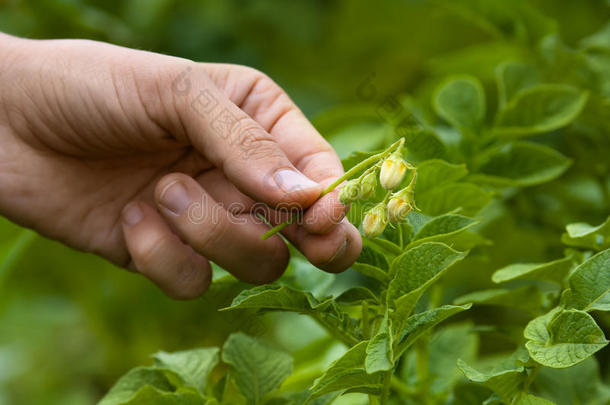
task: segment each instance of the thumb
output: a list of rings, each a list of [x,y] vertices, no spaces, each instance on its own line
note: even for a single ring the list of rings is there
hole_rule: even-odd
[[[226,177],[241,191],[256,201],[260,201],[275,207],[279,205],[286,205],[304,208],[312,204],[319,196],[323,187],[298,171],[288,158],[273,136],[229,99],[211,80],[203,68],[192,65],[180,73],[172,86],[173,99],[179,121],[189,142],[203,155],[223,171]]]

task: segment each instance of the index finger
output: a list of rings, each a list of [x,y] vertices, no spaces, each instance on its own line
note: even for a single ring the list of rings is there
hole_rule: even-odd
[[[309,177],[325,186],[330,184],[344,173],[339,157],[330,145],[318,132],[285,92],[270,78],[254,69],[243,66],[220,64],[205,64],[210,76],[233,102],[271,134],[289,159],[297,169]],[[338,200],[338,192],[335,191],[324,196],[311,206],[304,216],[303,227],[310,233],[328,233],[344,218],[348,208]]]

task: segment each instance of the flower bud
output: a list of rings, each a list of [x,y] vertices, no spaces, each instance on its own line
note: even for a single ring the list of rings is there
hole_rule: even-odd
[[[411,185],[395,193],[390,199],[388,203],[388,212],[389,220],[394,223],[404,221],[407,217],[410,212],[415,208],[413,187],[412,189]]]
[[[344,204],[350,204],[358,199],[360,192],[360,186],[358,180],[350,180],[342,187],[339,196],[339,200]]]
[[[386,159],[382,164],[380,172],[380,182],[383,187],[388,190],[391,190],[397,187],[403,179],[407,169],[407,164],[402,158],[399,152],[395,152]]]
[[[374,171],[363,177],[360,183],[360,192],[359,197],[362,199],[366,199],[371,197],[375,194],[375,190],[377,185],[377,179]]]
[[[412,209],[411,205],[404,200],[397,198],[391,198],[388,203],[388,210],[389,220],[394,223],[401,222],[405,220]]]
[[[364,235],[369,238],[373,238],[380,235],[384,230],[388,222],[387,205],[383,202],[378,204],[366,213],[362,225]]]

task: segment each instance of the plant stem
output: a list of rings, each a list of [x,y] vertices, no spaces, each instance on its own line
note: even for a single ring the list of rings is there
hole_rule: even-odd
[[[383,382],[383,388],[382,393],[380,399],[380,405],[387,405],[388,403],[390,391],[393,369],[390,370],[384,373]]]
[[[345,344],[346,346],[350,347],[354,346],[360,342],[360,340],[350,334],[344,332],[337,329],[323,317],[316,313],[310,315],[315,320],[323,327],[333,336],[338,340]]]
[[[428,340],[428,336],[423,336],[417,341],[416,346],[416,372],[418,381],[419,389],[419,393],[427,397],[427,382],[429,377],[428,373],[429,369],[428,359],[429,360]]]
[[[323,190],[318,198],[318,199],[331,192],[332,191],[345,180],[349,179],[361,171],[391,154],[395,150],[401,148],[404,143],[404,138],[402,138],[393,144],[384,151],[369,157],[350,169]],[[265,240],[284,229],[284,228],[292,223],[298,216],[298,214],[294,215],[286,221],[272,228],[261,236],[261,240]]]
[[[524,385],[524,391],[528,392],[526,391],[530,388],[529,387],[534,381],[537,375],[540,370],[540,365],[536,364],[531,372],[528,376],[526,381]]]
[[[364,299],[362,306],[362,319],[361,317],[363,336],[367,340],[370,336],[370,332],[369,313],[368,302]]]
[[[417,397],[417,393],[414,389],[410,387],[397,377],[393,375],[391,379],[391,388],[393,389],[398,393],[404,396],[412,398],[416,398]]]

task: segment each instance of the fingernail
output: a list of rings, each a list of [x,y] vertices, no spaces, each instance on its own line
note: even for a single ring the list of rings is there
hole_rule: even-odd
[[[319,184],[313,181],[304,175],[299,172],[292,170],[284,169],[277,172],[274,177],[276,183],[281,190],[288,193],[312,188],[319,187]]]
[[[345,239],[343,243],[339,249],[337,250],[333,256],[326,264],[330,264],[334,262],[337,259],[341,257],[342,257],[346,250],[347,246],[347,239]]]
[[[166,186],[161,193],[159,200],[160,205],[176,215],[180,215],[187,209],[191,202],[191,200],[183,184],[178,181],[176,181]]]
[[[130,226],[135,226],[141,221],[143,217],[143,213],[138,204],[134,202],[129,204],[124,208],[122,216],[124,223]]]

